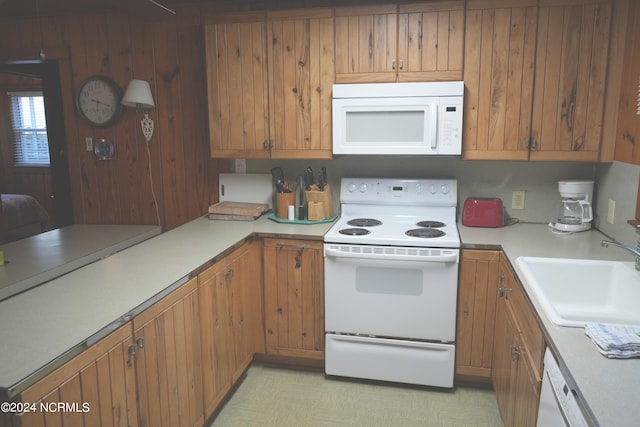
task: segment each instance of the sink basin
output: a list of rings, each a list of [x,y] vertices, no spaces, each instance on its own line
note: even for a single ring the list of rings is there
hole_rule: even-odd
[[[545,313],[553,323],[561,326],[580,327],[589,322],[625,324],[640,324],[640,272],[635,271],[634,262],[573,259],[564,259],[533,257],[520,257],[515,260],[527,283],[539,301]]]

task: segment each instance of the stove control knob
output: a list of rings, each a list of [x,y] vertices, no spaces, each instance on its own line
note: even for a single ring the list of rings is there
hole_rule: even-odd
[[[356,189],[356,185],[352,183],[350,185],[349,183],[348,190],[350,192],[354,192]]]
[[[416,190],[417,194],[421,194],[424,190],[423,185],[419,183],[417,184],[416,185]]]
[[[436,194],[438,190],[435,184],[431,184],[429,188],[429,192],[432,194]]]
[[[364,193],[367,191],[367,187],[368,188],[366,183],[362,183],[359,188],[360,192]]]
[[[450,190],[448,186],[449,185],[443,184],[440,189],[441,193],[444,194],[448,194]]]

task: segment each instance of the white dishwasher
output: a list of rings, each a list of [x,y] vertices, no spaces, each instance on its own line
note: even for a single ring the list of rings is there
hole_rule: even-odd
[[[577,402],[573,391],[567,383],[551,351],[547,347],[544,357],[544,365],[543,376],[537,423],[537,427],[554,427],[558,426],[567,427],[580,427],[589,425],[580,407]]]

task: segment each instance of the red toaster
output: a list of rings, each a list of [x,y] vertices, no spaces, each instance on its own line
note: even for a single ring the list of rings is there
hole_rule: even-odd
[[[504,223],[504,212],[503,203],[500,198],[486,198],[470,197],[465,200],[462,215],[462,225],[472,227],[503,227]]]

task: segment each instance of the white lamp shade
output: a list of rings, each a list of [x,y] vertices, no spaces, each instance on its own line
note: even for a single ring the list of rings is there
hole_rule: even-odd
[[[147,81],[134,79],[130,81],[121,102],[124,106],[146,109],[150,109],[155,106],[152,95],[149,83]]]

